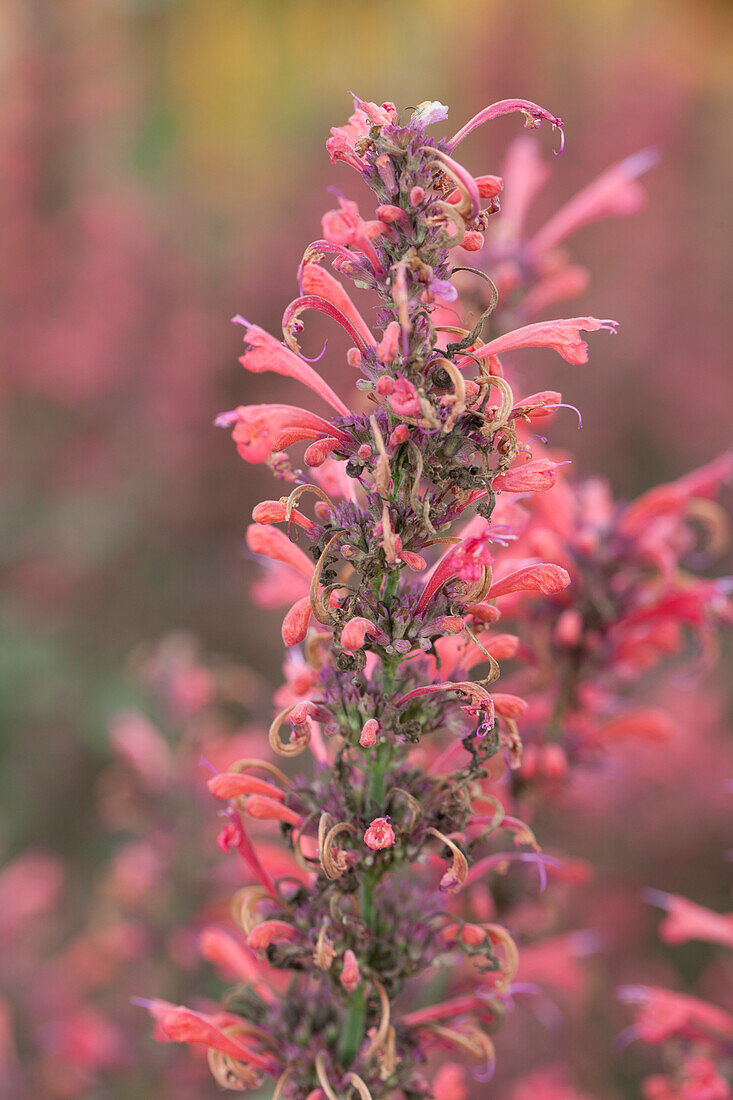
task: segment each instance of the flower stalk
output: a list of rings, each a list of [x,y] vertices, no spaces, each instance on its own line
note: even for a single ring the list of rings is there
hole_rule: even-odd
[[[549,513],[536,503],[562,486],[563,470],[534,435],[533,419],[564,407],[559,394],[546,391],[518,401],[519,384],[502,359],[520,349],[551,348],[569,364],[586,364],[590,350],[580,334],[615,330],[616,323],[591,317],[535,321],[507,331],[493,315],[502,301],[492,280],[479,280],[490,300],[481,304],[479,325],[455,325],[456,272],[468,272],[458,251],[480,251],[497,210],[501,179],[475,175],[455,159],[455,148],[473,129],[507,112],[522,112],[530,128],[563,123],[535,103],[508,99],[483,110],[449,141],[432,138],[428,127],[448,116],[442,104],[422,103],[402,122],[394,105],[355,100],[354,114],[326,143],[331,158],[355,169],[376,196],[375,218],[365,220],[346,197],[323,218],[323,238],[307,248],[300,269],[300,294],[283,312],[283,343],[240,317],[246,349],[240,360],[247,371],[270,371],[303,384],[328,409],[317,414],[291,405],[243,406],[221,417],[246,462],[266,462],[288,492],[256,507],[246,541],[294,597],[283,622],[283,639],[300,670],[280,692],[269,738],[271,749],[298,770],[252,777],[260,763],[248,759],[211,782],[213,793],[231,804],[226,843],[240,851],[258,879],[240,894],[235,915],[257,970],[257,980],[234,988],[219,1015],[186,1014],[173,1037],[208,1046],[217,1082],[239,1091],[270,1079],[283,1100],[421,1099],[432,1095],[426,1060],[446,1049],[471,1062],[479,1081],[493,1072],[495,1034],[509,1005],[519,952],[492,888],[497,878],[526,863],[544,879],[560,862],[542,852],[532,830],[515,812],[516,780],[522,766],[521,727],[529,704],[522,691],[495,691],[503,660],[517,656],[521,638],[495,626],[529,602],[539,624],[556,615],[572,579],[564,561],[547,560],[537,532]],[[358,394],[351,408],[301,352],[304,313],[314,309],[341,326],[353,344],[346,357]],[[271,879],[253,853],[242,815],[279,831],[289,854],[289,872]],[[404,1011],[404,998],[429,996],[431,974],[452,972],[443,1001]],[[358,311],[341,279],[370,292],[378,307],[373,325]],[[304,473],[287,452],[303,442]],[[257,992],[269,981],[274,1000]]]

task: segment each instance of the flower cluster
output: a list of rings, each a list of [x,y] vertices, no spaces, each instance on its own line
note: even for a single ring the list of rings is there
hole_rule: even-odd
[[[618,992],[623,1002],[636,1006],[636,1020],[627,1032],[628,1039],[638,1039],[651,1046],[663,1046],[669,1073],[650,1075],[643,1083],[644,1100],[729,1100],[733,1095],[733,1014],[697,996],[648,985],[623,986]],[[733,913],[719,914],[679,896],[656,890],[648,890],[647,900],[663,909],[665,917],[660,927],[660,937],[666,944],[678,945],[696,940],[733,949]]]
[[[146,706],[115,711],[110,724],[107,758],[94,779],[95,816],[84,826],[95,842],[94,863],[80,871],[79,867],[35,846],[23,849],[0,869],[0,926],[5,946],[0,963],[0,1019],[2,1023],[0,1095],[18,1100],[76,1100],[93,1095],[154,1095],[161,1100],[199,1100],[211,1083],[207,1069],[171,1056],[173,1052],[145,1042],[148,1023],[131,999],[150,985],[171,998],[206,978],[208,960],[217,949],[204,925],[227,912],[228,899],[238,883],[236,868],[217,858],[201,756],[222,769],[260,744],[267,731],[241,722],[255,708],[260,684],[252,671],[226,662],[204,662],[190,637],[173,633],[152,647],[138,647],[131,662],[128,693]]]
[[[623,738],[663,742],[674,724],[666,709],[642,706],[628,697],[630,690],[663,660],[681,654],[694,642],[698,665],[708,665],[717,652],[717,627],[730,619],[729,581],[696,577],[690,568],[709,565],[726,543],[725,517],[714,499],[733,469],[733,457],[725,456],[672,483],[656,487],[629,504],[613,501],[608,484],[598,478],[576,484],[560,477],[551,494],[535,496],[526,506],[520,529],[522,553],[549,555],[570,573],[572,585],[551,600],[536,601],[522,608],[522,639],[525,664],[517,676],[516,689],[531,700],[523,727],[526,746],[517,780],[526,787],[558,782],[567,776],[569,766],[590,762],[607,746]],[[505,617],[511,620],[512,609],[506,608]]]
[[[513,899],[500,878],[515,864],[535,865],[542,879],[557,868],[512,802],[512,775],[523,776],[520,724],[531,713],[525,691],[496,691],[501,662],[518,656],[529,688],[541,657],[553,680],[532,722],[551,729],[546,699],[564,701],[558,719],[579,709],[584,671],[633,665],[637,654],[668,651],[655,627],[689,597],[699,629],[725,597],[718,589],[687,587],[672,568],[688,546],[687,519],[710,496],[722,469],[655,502],[603,511],[603,490],[564,487],[560,462],[532,432],[563,405],[555,391],[529,393],[504,370],[503,357],[516,349],[550,347],[571,365],[588,362],[584,333],[615,330],[615,322],[588,316],[495,326],[496,287],[485,273],[455,262],[457,251],[483,250],[503,182],[494,175],[474,175],[454,158],[459,143],[483,122],[517,110],[531,127],[563,124],[535,103],[508,99],[483,110],[449,140],[434,140],[426,128],[448,116],[441,103],[421,103],[402,124],[394,105],[358,101],[347,125],[333,129],[328,153],[353,168],[376,195],[375,217],[365,220],[346,197],[323,218],[323,237],[308,246],[299,269],[299,295],[283,312],[282,342],[244,319],[243,368],[299,381],[329,407],[319,413],[289,404],[242,405],[219,416],[245,462],[266,463],[288,491],[256,506],[246,544],[270,566],[257,594],[262,603],[288,602],[281,633],[289,654],[268,741],[284,766],[250,756],[208,780],[211,793],[225,805],[220,847],[238,853],[248,880],[232,902],[236,931],[211,929],[208,956],[241,980],[219,1008],[197,1011],[160,1000],[148,1002],[160,1039],[204,1046],[214,1078],[224,1089],[243,1090],[272,1079],[276,1099],[309,1100],[462,1095],[461,1070],[448,1062],[430,1082],[425,1069],[434,1053],[447,1052],[474,1063],[476,1079],[487,1080],[494,1067],[493,1037],[511,1004],[519,953],[510,928]],[[316,310],[340,324],[352,345],[346,357],[360,394],[352,410],[300,349],[303,314]],[[573,225],[603,213],[626,212],[612,196],[638,186],[627,164],[588,196]],[[487,287],[488,301],[473,327],[455,323],[455,272],[472,272]],[[569,229],[564,222],[534,247],[534,295],[549,301],[550,251]],[[334,271],[377,300],[376,324],[370,327],[340,280],[322,263],[328,258]],[[252,823],[278,828],[286,850],[277,855],[252,842]],[[541,767],[561,769],[565,748],[548,737]],[[526,646],[504,623],[523,608],[530,627]],[[313,766],[295,774],[285,763],[308,752]],[[287,452],[305,443],[302,470]],[[597,736],[599,705],[589,719]]]

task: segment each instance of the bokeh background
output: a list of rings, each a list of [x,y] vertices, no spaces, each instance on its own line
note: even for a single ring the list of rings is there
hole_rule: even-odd
[[[9,970],[7,1007],[0,1012],[0,1051],[14,1030],[19,1061],[39,1059],[43,1095],[122,1098],[213,1095],[213,1085],[169,1068],[170,1056],[144,1039],[145,1026],[121,1044],[116,1021],[129,1019],[128,984],[115,977],[138,957],[159,957],[142,992],[184,996],[193,967],[189,941],[170,944],[171,929],[189,914],[179,885],[190,885],[190,913],[217,869],[203,854],[216,826],[185,785],[167,802],[154,783],[140,796],[119,761],[135,706],[169,728],[172,746],[248,736],[268,716],[268,691],[279,682],[280,647],[278,618],[252,608],[247,593],[254,572],[242,548],[244,527],[267,478],[237,460],[227,435],[212,428],[213,416],[258,392],[236,362],[242,336],[228,321],[236,311],[277,332],[283,307],[295,294],[295,267],[330,203],[329,184],[360,198],[349,168],[330,165],[323,145],[329,129],[350,113],[348,92],[405,106],[435,98],[449,104],[455,126],[495,99],[522,95],[564,117],[568,142],[533,215],[535,224],[610,163],[652,144],[662,159],[645,180],[651,201],[641,215],[591,226],[573,241],[574,257],[593,270],[592,284],[571,312],[618,318],[620,334],[594,342],[591,366],[572,369],[538,353],[537,377],[583,409],[584,430],[558,421],[552,441],[573,447],[579,474],[603,473],[622,497],[681,474],[729,446],[732,387],[728,364],[733,168],[733,6],[726,0],[369,0],[1,0],[0,191],[2,297],[0,619],[0,854],[16,877],[0,878],[0,898],[24,898],[9,922],[32,946]],[[642,755],[636,778],[590,848],[604,884],[594,903],[609,923],[622,870],[631,890],[649,880],[725,909],[722,809],[695,812],[689,768],[720,769],[722,712],[713,699],[702,713],[675,682],[683,721],[712,730],[702,758],[690,752],[674,766]],[[150,872],[146,896],[168,892],[150,920],[120,919],[110,863],[152,815],[165,844],[191,843],[178,862],[175,891]],[[100,929],[109,939],[81,998],[98,1028],[67,1035],[44,1009]],[[634,1056],[621,1065],[609,1023],[586,1045],[582,1068],[597,1096],[636,1095]],[[471,136],[463,157],[476,172],[497,172],[518,120],[510,116]],[[36,982],[35,999],[13,1008],[13,991]],[[692,955],[673,965],[698,971],[706,960]],[[643,820],[647,845],[636,844]]]

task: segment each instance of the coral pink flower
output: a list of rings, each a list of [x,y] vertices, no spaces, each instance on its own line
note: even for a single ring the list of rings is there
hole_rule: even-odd
[[[380,728],[379,722],[376,719],[372,718],[366,721],[360,734],[359,743],[362,748],[372,748],[376,742],[376,738]]]
[[[310,596],[304,596],[296,601],[287,612],[282,623],[281,634],[285,645],[289,647],[300,643],[305,639],[312,613],[312,608]]]
[[[255,325],[250,324],[240,317],[235,317],[235,321],[243,324],[246,328],[245,342],[249,345],[249,349],[240,359],[241,364],[249,371],[256,373],[271,371],[302,382],[321,397],[337,411],[343,415],[348,415],[348,408],[311,366],[277,341],[269,333]]]
[[[493,103],[478,113],[453,136],[447,144],[452,150],[474,130],[484,123],[511,112],[520,111],[525,115],[526,120],[525,125],[529,128],[538,128],[544,120],[549,122],[553,128],[559,128],[562,134],[563,123],[561,119],[553,116],[547,111],[536,103],[520,99],[508,99]]]
[[[261,969],[251,952],[240,943],[229,933],[220,928],[212,927],[202,930],[198,940],[198,946],[201,956],[224,972],[227,977],[233,977],[240,981],[250,983],[256,988],[259,995],[270,1001],[274,1000],[274,994],[265,980]]]
[[[388,400],[391,407],[398,416],[415,416],[420,414],[420,402],[414,384],[404,378],[398,378],[395,383],[390,393]]]
[[[158,1021],[163,1032],[171,1041],[199,1044],[218,1050],[232,1058],[271,1071],[273,1066],[273,1060],[271,1056],[262,1055],[249,1047],[241,1040],[225,1033],[223,1027],[241,1025],[241,1018],[221,1012],[214,1015],[195,1012],[183,1006],[168,1005],[164,1002],[151,1002],[150,1011]]]
[[[110,729],[110,740],[115,753],[135,770],[146,785],[155,790],[159,790],[170,779],[173,765],[171,750],[160,732],[143,714],[133,710],[126,710],[117,714],[113,720]]]
[[[272,944],[293,941],[299,939],[299,934],[293,926],[282,920],[266,920],[255,926],[249,934],[248,939],[248,946],[254,951],[264,951]]]
[[[284,521],[292,522],[299,526],[311,536],[315,536],[317,532],[316,525],[295,508],[290,508],[289,515],[285,501],[268,500],[255,505],[252,514],[252,519],[257,523],[264,526]]]
[[[465,1068],[456,1062],[447,1062],[440,1067],[433,1081],[432,1090],[435,1100],[467,1100],[468,1090]]]
[[[296,827],[302,824],[302,816],[289,807],[284,805],[278,800],[266,795],[256,794],[248,797],[245,805],[247,812],[253,817],[263,820],[277,820]]]
[[[663,941],[670,944],[679,944],[694,940],[710,942],[733,948],[733,914],[719,914],[679,896],[656,890],[648,889],[644,895],[647,901],[664,909],[667,914],[660,927],[659,934]]]
[[[208,781],[209,790],[215,797],[225,800],[236,798],[245,795],[258,794],[281,801],[285,798],[283,792],[273,784],[258,777],[240,773],[233,773],[225,772],[217,775]]]
[[[277,528],[253,524],[248,527],[246,537],[248,546],[253,552],[290,566],[309,580],[314,572],[314,565],[307,555],[290,541],[284,533]]]
[[[590,317],[580,317],[568,319],[536,322],[499,337],[480,347],[473,352],[474,357],[482,360],[508,351],[531,347],[547,347],[553,349],[569,363],[577,365],[588,363],[588,346],[580,337],[580,331],[592,332],[602,329],[614,333],[618,326],[618,322]]]
[[[326,143],[326,148],[332,162],[342,160],[361,172],[364,166],[361,156],[357,153],[355,148],[358,142],[368,134],[370,127],[370,119],[364,110],[357,106],[345,125],[331,128],[331,136]]]
[[[603,172],[599,177],[580,191],[564,206],[535,234],[529,245],[530,251],[540,255],[553,248],[566,237],[591,221],[610,216],[629,216],[640,210],[646,200],[646,193],[637,178],[658,162],[658,155],[654,149],[647,149],[634,154]]]
[[[361,338],[365,346],[374,346],[376,341],[364,319],[357,309],[349,295],[340,282],[327,271],[315,263],[305,263],[302,268],[301,281],[302,293],[306,295],[317,295],[332,303],[348,321]]]
[[[283,450],[295,443],[320,438],[325,435],[339,439],[347,439],[343,433],[339,433],[326,421],[314,414],[297,407],[286,405],[258,405],[239,407],[227,416],[228,426],[234,416],[232,436],[241,457],[247,462],[258,463],[266,461],[273,452]]]
[[[340,978],[341,983],[348,992],[353,992],[359,985],[361,981],[361,975],[357,959],[354,953],[351,949],[347,949],[344,955],[344,960]]]
[[[541,492],[550,489],[555,484],[557,468],[562,464],[544,458],[529,461],[523,464],[512,467],[504,474],[495,478],[494,483],[497,489],[507,492],[525,493],[530,492]]]
[[[533,591],[546,595],[554,594],[566,588],[571,582],[570,576],[565,568],[552,564],[543,563],[523,567],[496,581],[491,587],[489,594],[490,599],[520,591]]]
[[[340,210],[329,212],[323,215],[322,226],[325,239],[334,244],[342,246],[352,246],[362,252],[367,257],[376,273],[381,274],[384,269],[371,241],[385,231],[385,225],[379,220],[364,222],[359,214],[357,203],[339,197]]]
[[[384,335],[377,348],[377,356],[382,363],[389,364],[395,359],[399,349],[399,341],[401,333],[401,329],[398,322],[392,322],[386,327]]]
[[[396,839],[394,831],[387,818],[381,817],[375,819],[371,822],[364,835],[364,843],[373,850],[378,850],[388,848],[394,844]]]
[[[370,620],[363,617],[354,617],[345,624],[341,636],[341,646],[348,651],[353,652],[360,648],[364,645],[366,637],[378,638],[382,635],[378,627]]]
[[[677,1035],[689,1038],[704,1038],[710,1035],[721,1038],[728,1042],[733,1041],[733,1017],[728,1012],[693,997],[653,986],[623,986],[618,993],[623,1002],[640,1005],[635,1024],[635,1033],[647,1043],[656,1044]]]
[[[491,566],[493,559],[488,549],[486,537],[472,537],[466,539],[458,546],[449,550],[437,564],[430,576],[420,597],[416,609],[418,613],[424,611],[428,603],[439,590],[451,580],[459,580],[468,585],[474,584],[482,578],[484,571]]]

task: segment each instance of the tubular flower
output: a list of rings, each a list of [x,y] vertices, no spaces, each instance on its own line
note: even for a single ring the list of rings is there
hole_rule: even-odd
[[[650,1045],[664,1045],[668,1063],[675,1067],[672,1075],[651,1075],[643,1081],[643,1095],[651,1100],[658,1097],[728,1100],[733,1094],[730,1087],[730,1054],[733,1035],[733,1017],[725,1010],[706,1001],[669,990],[646,986],[626,986],[618,990],[620,999],[637,1007],[635,1020],[627,1034]],[[645,899],[667,911],[659,930],[660,937],[668,944],[680,944],[692,940],[702,940],[728,948],[733,948],[733,914],[719,914],[678,896],[655,890],[646,890]]]
[[[395,106],[357,100],[348,124],[331,130],[329,157],[355,168],[375,196],[376,218],[364,218],[345,196],[323,218],[323,238],[305,250],[298,295],[283,311],[283,343],[246,321],[244,368],[300,381],[332,410],[321,414],[287,405],[242,406],[221,417],[246,461],[265,461],[290,494],[255,506],[246,546],[273,570],[263,602],[287,608],[281,632],[289,653],[268,740],[274,754],[303,763],[291,780],[271,762],[245,760],[208,780],[211,794],[226,805],[220,847],[237,852],[246,881],[232,908],[240,939],[204,940],[204,952],[240,980],[221,1015],[168,1022],[167,1037],[206,1045],[214,1078],[225,1088],[242,1089],[272,1078],[277,1100],[383,1100],[430,1095],[463,1100],[460,1075],[444,1069],[433,1088],[424,1075],[428,1057],[446,1048],[486,1081],[495,1061],[494,1040],[515,987],[522,919],[511,897],[561,877],[563,862],[542,850],[521,809],[524,794],[538,776],[556,786],[571,773],[578,736],[567,746],[552,722],[573,710],[604,629],[603,656],[616,666],[663,645],[656,631],[683,617],[701,635],[725,602],[724,588],[710,581],[654,587],[649,571],[669,577],[689,538],[688,521],[700,522],[718,483],[714,475],[647,504],[652,526],[603,508],[591,491],[573,490],[558,462],[527,438],[533,420],[565,407],[558,392],[544,390],[519,401],[498,357],[519,348],[552,347],[570,364],[588,361],[582,334],[616,326],[593,317],[537,322],[482,342],[482,324],[498,305],[495,282],[477,269],[454,266],[455,249],[480,247],[496,213],[501,177],[475,173],[456,160],[456,148],[477,126],[510,112],[522,112],[531,128],[562,121],[529,100],[504,100],[481,111],[448,141],[432,138],[427,127],[447,117],[442,103],[422,103],[400,122]],[[301,316],[314,308],[341,324],[353,345],[335,371],[338,393],[300,352]],[[443,303],[457,300],[456,270],[477,274],[491,301],[471,331],[446,320]],[[615,555],[640,562],[614,606],[599,613],[590,575]],[[441,1002],[403,1008],[409,996],[439,965],[449,987]],[[586,746],[612,739],[617,713],[600,711],[584,732]],[[371,291],[380,303],[374,318],[363,316],[326,260],[341,278]],[[574,215],[614,207],[605,183]],[[277,836],[289,855],[284,865],[260,856]],[[502,661],[517,663],[506,690],[493,692]],[[309,480],[285,451],[301,446]],[[533,733],[522,765],[524,729]],[[516,891],[502,888],[505,875],[517,880]],[[520,207],[536,188],[529,180]]]
[[[603,329],[612,333],[617,329],[618,323],[611,320],[602,320],[592,317],[582,317],[571,319],[537,322],[508,333],[493,340],[474,351],[473,355],[480,360],[501,354],[508,351],[532,347],[547,347],[554,350],[569,363],[578,365],[588,363],[588,345],[580,337],[580,332],[593,332]]]

